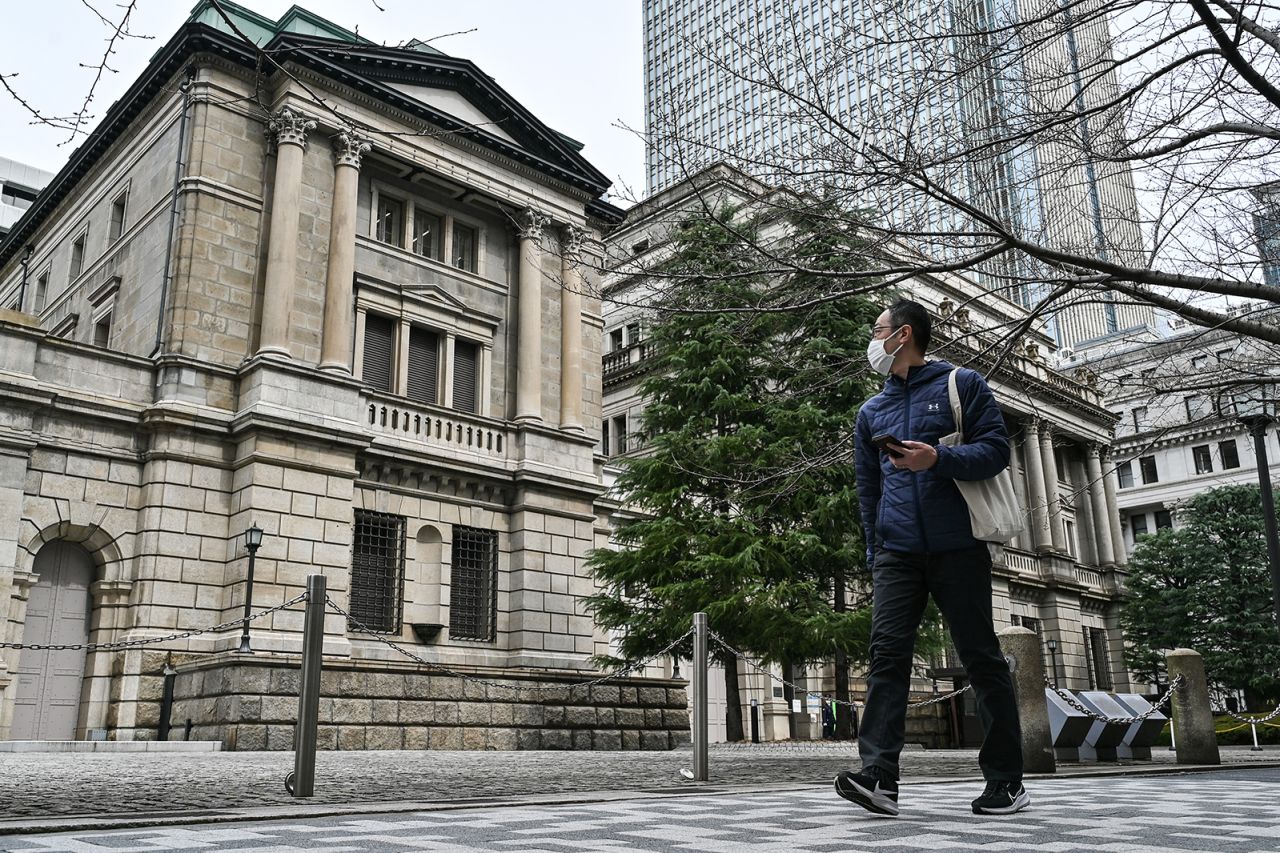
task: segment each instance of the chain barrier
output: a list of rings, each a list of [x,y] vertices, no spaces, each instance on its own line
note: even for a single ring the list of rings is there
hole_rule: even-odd
[[[1106,723],[1125,725],[1144,721],[1157,712],[1169,702],[1175,690],[1183,684],[1185,680],[1181,674],[1175,676],[1166,692],[1146,711],[1137,715],[1126,717],[1110,717],[1092,710],[1081,703],[1067,691],[1060,688],[1051,681],[1046,673],[1044,679],[1045,685],[1055,692],[1064,702],[1074,709],[1093,719]]]
[[[834,705],[849,707],[856,711],[859,703],[839,699],[821,694],[816,694],[773,673],[757,664],[753,658],[741,652],[729,644],[713,630],[709,630],[710,638],[729,653],[742,661],[750,668],[777,683],[790,688],[795,692],[803,695],[816,696],[829,702]],[[908,709],[925,707],[944,702],[969,690],[971,685],[966,684],[963,688],[922,701],[908,704]]]
[[[439,663],[427,660],[397,643],[389,634],[371,629],[339,606],[330,596],[326,595],[326,603],[332,611],[344,617],[355,630],[378,641],[429,670],[460,679],[472,683],[509,691],[518,694],[524,692],[528,693],[562,691],[571,692],[576,689],[588,688],[626,677],[672,651],[677,646],[694,634],[691,628],[659,651],[647,658],[627,664],[618,670],[604,676],[585,681],[559,685],[515,685],[486,679],[451,669]]]
[[[206,628],[181,631],[169,635],[112,642],[68,644],[31,644],[0,642],[0,648],[10,648],[20,650],[46,650],[51,651],[84,650],[88,652],[122,650],[183,639],[209,633],[216,633],[237,627],[288,608],[307,598],[307,593],[303,592],[295,597],[275,606],[252,615],[246,619],[242,617]]]
[[[1263,724],[1267,724],[1271,720],[1280,717],[1280,704],[1268,714],[1261,717],[1252,717],[1238,714],[1229,710],[1225,711],[1226,715],[1246,725]]]

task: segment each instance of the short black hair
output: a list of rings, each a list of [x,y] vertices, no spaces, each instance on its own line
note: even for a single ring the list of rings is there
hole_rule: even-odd
[[[921,355],[927,353],[931,338],[931,328],[932,322],[928,310],[921,304],[912,300],[900,299],[889,308],[890,321],[895,330],[908,325],[913,329],[913,339],[919,348]]]

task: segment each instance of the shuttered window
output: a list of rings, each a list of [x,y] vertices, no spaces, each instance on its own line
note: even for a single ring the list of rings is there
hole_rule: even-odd
[[[450,638],[491,641],[496,637],[497,548],[497,535],[495,531],[455,525],[453,529],[450,592]]]
[[[477,413],[478,387],[478,373],[479,347],[474,343],[458,340],[454,346],[453,408],[459,411],[470,413]]]
[[[405,544],[405,519],[401,516],[358,510],[355,514],[355,523],[349,609],[351,616],[369,629],[385,632],[398,632],[402,617],[402,597]]]
[[[410,333],[408,356],[407,396],[415,401],[433,404],[437,403],[438,348],[439,340],[437,334],[428,330],[412,326]]]
[[[362,381],[374,389],[389,392],[393,391],[393,355],[395,347],[395,321],[375,314],[366,314],[363,344]]]

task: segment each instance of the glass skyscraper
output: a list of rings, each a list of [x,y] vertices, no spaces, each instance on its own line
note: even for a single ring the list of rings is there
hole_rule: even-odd
[[[933,258],[969,254],[981,243],[973,222],[956,207],[904,182],[864,180],[875,171],[843,168],[887,150],[900,159],[918,152],[932,164],[930,172],[950,194],[994,214],[1014,233],[1103,257],[1118,242],[1140,253],[1131,177],[1114,171],[1100,178],[1088,157],[1071,174],[1044,181],[1046,161],[1060,155],[1026,141],[1010,142],[1028,109],[1028,77],[1037,73],[1005,26],[1017,20],[1016,0],[965,0],[932,6],[916,0],[644,0],[647,190],[656,194],[714,161],[724,160],[772,184],[831,198],[833,194],[865,211],[910,250]],[[1148,323],[1149,309],[1097,305],[1059,312],[1053,324],[1061,345],[1070,347]],[[983,285],[1030,309],[1047,294],[1046,280],[1021,253],[1005,253],[975,266]],[[1055,76],[1079,83],[1080,38],[1093,39],[1084,49],[1105,50],[1105,34],[1069,32],[1051,45],[1064,55],[1041,53],[1039,69],[1053,62]],[[1000,31],[1000,45],[982,40],[981,32]],[[991,141],[982,157],[962,156]],[[948,36],[957,30],[972,34],[957,41]]]

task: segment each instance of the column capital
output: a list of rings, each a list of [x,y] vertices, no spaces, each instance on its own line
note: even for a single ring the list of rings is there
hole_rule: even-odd
[[[580,257],[587,235],[586,229],[569,224],[562,227],[561,231],[563,254],[570,259]]]
[[[1042,419],[1036,416],[1029,416],[1024,419],[1024,431],[1030,434],[1038,434],[1042,423]]]
[[[344,129],[334,134],[332,141],[337,166],[349,166],[359,170],[362,156],[371,150],[371,144],[366,140],[358,136],[353,129]]]
[[[1104,453],[1104,447],[1100,442],[1094,441],[1087,441],[1085,445],[1087,455],[1091,458],[1101,459]]]
[[[270,115],[266,130],[268,136],[277,146],[285,144],[292,144],[305,147],[307,133],[317,126],[315,119],[310,119],[288,107],[283,107]]]
[[[544,230],[551,221],[549,217],[531,208],[524,208],[517,216],[517,233],[520,239],[526,239],[539,242],[543,239]]]

